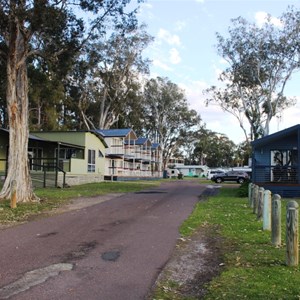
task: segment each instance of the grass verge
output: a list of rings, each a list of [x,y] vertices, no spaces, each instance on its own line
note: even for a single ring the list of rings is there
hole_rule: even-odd
[[[223,187],[219,195],[210,198],[204,202],[199,202],[196,206],[192,214],[182,225],[180,229],[181,235],[184,237],[190,236],[195,230],[200,230],[205,227],[218,228],[216,233],[222,237],[222,249],[224,265],[219,276],[215,277],[206,287],[207,292],[203,299],[209,300],[224,299],[300,299],[300,276],[299,267],[289,267],[285,265],[286,248],[285,247],[285,209],[287,201],[282,200],[282,246],[276,248],[271,243],[271,233],[262,230],[262,222],[257,220],[256,216],[248,206],[248,199],[244,197],[239,197],[239,190],[230,188]],[[176,290],[176,282],[164,282],[163,285],[159,285],[155,293],[154,299],[172,299],[184,300],[198,299],[192,296],[185,296],[180,294],[180,290]]]
[[[28,218],[46,211],[50,211],[64,204],[67,204],[71,199],[79,197],[88,197],[113,193],[123,193],[134,192],[159,185],[160,181],[150,181],[144,182],[140,181],[138,182],[106,182],[86,184],[84,185],[73,186],[69,188],[61,189],[54,188],[38,189],[34,191],[41,200],[39,203],[18,203],[17,208],[13,209],[10,208],[10,203],[8,200],[0,202],[0,224],[7,224],[26,221]]]

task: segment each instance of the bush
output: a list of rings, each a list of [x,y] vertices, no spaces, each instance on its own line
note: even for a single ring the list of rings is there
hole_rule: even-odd
[[[248,181],[244,181],[246,182],[242,183],[238,190],[238,197],[248,197],[248,187],[250,182]]]

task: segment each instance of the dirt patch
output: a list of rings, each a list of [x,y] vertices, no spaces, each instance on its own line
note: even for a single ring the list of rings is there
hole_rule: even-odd
[[[223,265],[222,238],[216,234],[217,228],[204,226],[202,227],[190,237],[186,239],[180,238],[172,256],[159,276],[153,289],[159,286],[164,288],[166,282],[172,282],[172,289],[169,284],[165,288],[169,289],[171,288],[174,294],[184,297],[192,297],[200,300],[206,293],[206,284],[210,282],[215,277],[220,274]],[[150,295],[148,299],[154,299]]]
[[[112,199],[120,196],[124,194],[121,193],[113,193],[109,194],[91,197],[80,197],[72,199],[71,202],[56,209],[51,211],[53,213],[62,213],[73,210],[78,210],[87,207],[95,205]]]
[[[9,228],[10,227],[23,224],[28,222],[49,216],[57,214],[61,214],[70,211],[82,209],[91,206],[107,201],[120,196],[124,194],[121,193],[109,193],[111,194],[99,195],[101,196],[83,197],[73,198],[69,203],[65,204],[62,205],[57,208],[48,211],[48,210],[42,212],[38,214],[34,214],[29,216],[26,221],[11,222],[3,224],[0,224],[0,230]]]

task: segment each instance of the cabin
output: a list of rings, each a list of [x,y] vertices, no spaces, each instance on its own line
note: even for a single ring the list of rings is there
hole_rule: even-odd
[[[105,153],[106,159],[105,174],[104,178],[107,180],[121,181],[128,180],[149,179],[153,179],[161,177],[161,147],[157,144],[152,144],[148,138],[138,138],[135,132],[131,128],[125,129],[99,129],[95,131],[102,135],[108,147]]]
[[[73,185],[96,182],[100,182],[104,180],[105,162],[105,151],[108,146],[101,135],[93,131],[40,131],[31,133],[35,136],[50,141],[56,142],[58,146],[56,149],[40,149],[40,154],[43,162],[48,156],[57,158],[59,168],[65,172],[66,172],[66,183],[69,185]],[[64,145],[67,144],[72,144],[81,149],[80,151],[76,150],[71,150]]]
[[[256,140],[252,142],[252,174],[251,181],[255,184],[269,190],[274,194],[278,194],[282,197],[300,197],[300,167],[299,163],[300,135],[300,124],[294,126]]]
[[[29,171],[32,178],[34,188],[35,187],[62,186],[73,183],[68,179],[66,182],[66,174],[71,172],[71,171],[75,166],[75,164],[71,163],[72,158],[80,161],[84,161],[84,155],[85,147],[82,145],[69,142],[67,140],[63,141],[47,139],[30,133],[28,143],[28,157]],[[4,180],[7,172],[8,164],[7,165],[9,148],[9,131],[2,128],[0,131],[0,170],[1,180]]]
[[[133,129],[109,129],[107,130],[75,131],[45,131],[31,132],[29,137],[28,152],[28,161],[31,175],[34,187],[62,186],[98,182],[105,180],[123,180],[156,179],[162,177],[162,152],[159,143],[153,143],[147,138],[138,138]],[[0,175],[2,180],[4,180],[7,172],[7,161],[9,145],[9,131],[1,128],[0,133]]]

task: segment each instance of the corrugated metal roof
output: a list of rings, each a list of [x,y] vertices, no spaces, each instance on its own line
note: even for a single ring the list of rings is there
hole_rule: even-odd
[[[133,134],[135,139],[137,138],[135,133],[132,129],[128,128],[124,129],[100,129],[94,130],[98,133],[102,135],[104,136],[102,137],[126,137],[131,134]]]
[[[55,141],[47,140],[43,138],[35,136],[36,135],[29,134],[29,138],[30,140],[42,142],[55,144],[59,144],[63,146],[68,147],[80,149],[84,149],[86,147],[78,145],[70,143],[63,142],[59,141]]]
[[[29,140],[34,141],[42,142],[52,144],[58,144],[58,143],[63,146],[68,147],[76,148],[80,149],[84,149],[84,147],[82,146],[77,145],[69,143],[62,142],[58,141],[53,141],[49,140],[36,136],[32,134],[29,134]],[[9,130],[2,128],[0,128],[0,130],[9,134]]]
[[[251,146],[256,146],[263,145],[275,140],[280,139],[289,135],[296,134],[299,130],[300,132],[300,124],[298,124],[296,125],[283,130],[277,132],[261,138],[256,140],[251,143],[253,145]]]
[[[146,145],[150,146],[152,145],[151,141],[147,138],[143,138],[142,137],[138,138],[135,142],[136,145]]]
[[[160,144],[158,143],[152,143],[152,144],[151,148],[154,149],[161,148]]]

